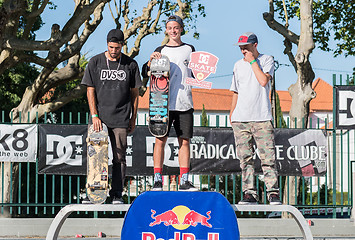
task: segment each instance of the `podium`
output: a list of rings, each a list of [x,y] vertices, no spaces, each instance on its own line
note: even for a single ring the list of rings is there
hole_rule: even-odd
[[[213,240],[228,239],[239,240],[240,236],[235,211],[225,197],[219,193],[215,192],[199,192],[155,191],[149,191],[138,196],[131,205],[125,217],[120,240]]]

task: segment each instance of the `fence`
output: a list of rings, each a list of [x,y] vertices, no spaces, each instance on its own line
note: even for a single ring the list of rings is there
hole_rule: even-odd
[[[284,198],[287,204],[291,204],[299,208],[304,215],[314,217],[329,217],[336,218],[349,217],[353,204],[352,181],[353,177],[352,164],[354,160],[355,144],[354,130],[336,130],[330,119],[321,120],[317,119],[316,128],[327,130],[329,146],[327,169],[326,175],[321,177],[297,177],[295,183],[291,185],[289,176],[279,178],[281,197],[283,197],[284,190],[293,188],[298,194],[293,197],[288,194]],[[9,213],[12,217],[53,217],[65,204],[80,203],[85,196],[85,186],[86,180],[85,176],[62,176],[43,174],[38,174],[38,163],[8,163],[0,162],[1,185],[0,198],[0,210],[1,214]],[[193,182],[203,191],[214,191],[221,192],[232,204],[236,204],[241,198],[241,178],[237,175],[209,175],[207,176],[193,176]],[[149,190],[152,184],[152,177],[142,176],[127,177],[127,183],[124,195],[125,203],[131,203],[139,193]],[[45,115],[43,119],[36,119],[36,123],[61,124],[87,124],[88,114],[59,113],[59,116],[50,113]],[[11,182],[10,189],[11,194],[9,200],[5,202],[4,184],[5,164],[10,164],[10,169],[18,169],[18,176],[11,170],[10,175]],[[95,212],[77,213],[72,215],[72,217],[97,217],[122,217],[124,213],[105,212],[101,213]],[[267,203],[265,187],[262,180],[257,176],[256,185],[263,203]],[[213,120],[216,127],[228,125],[226,116],[208,116]],[[166,176],[167,190],[176,190],[176,176]],[[12,123],[12,115],[8,120],[6,112],[1,112],[1,123]],[[309,125],[314,127],[314,119],[310,115]],[[255,213],[254,217],[267,215],[267,213]],[[144,112],[137,120],[139,125],[139,119],[146,119]],[[239,213],[243,216],[250,216],[252,213]],[[277,216],[277,213],[270,213],[268,217]],[[287,127],[290,120],[286,119]],[[334,86],[337,81],[334,77]]]

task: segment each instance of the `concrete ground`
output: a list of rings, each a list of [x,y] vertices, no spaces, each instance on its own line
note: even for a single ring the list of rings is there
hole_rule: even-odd
[[[250,240],[253,239],[302,239],[302,234],[294,219],[259,219],[238,218],[238,222],[241,238]],[[107,238],[114,239],[120,239],[120,235],[123,222],[123,218],[112,218],[108,219],[104,218],[99,219],[75,218],[69,218],[64,223],[59,234],[59,239],[74,239],[76,235],[81,235],[86,238],[93,239],[97,239],[98,233],[101,232],[105,234]],[[0,239],[26,239],[30,238],[45,239],[49,227],[53,219],[39,218],[28,219],[10,218],[0,218]],[[312,221],[310,228],[313,235],[314,239],[343,239],[355,239],[355,224],[349,219],[306,219]]]

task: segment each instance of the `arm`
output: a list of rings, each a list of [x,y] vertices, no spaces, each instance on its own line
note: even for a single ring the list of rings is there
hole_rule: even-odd
[[[152,59],[157,58],[155,59],[159,59],[161,57],[161,53],[157,51],[156,51],[152,53],[148,62],[147,62],[143,65],[142,70],[143,84],[139,89],[139,95],[143,97],[147,89],[147,87],[146,87],[149,80],[148,71],[150,71],[150,67]]]
[[[138,88],[131,88],[131,109],[131,117],[129,122],[129,126],[128,129],[129,133],[133,132],[135,128],[136,124],[135,125],[137,115],[138,105],[138,97],[139,93]]]
[[[231,117],[233,112],[236,107],[237,102],[238,98],[238,93],[236,92],[234,92],[232,98],[232,102],[229,116],[230,123],[231,121]]]
[[[90,112],[91,116],[94,115],[98,115],[98,112],[96,107],[96,103],[95,88],[93,87],[87,87],[87,95]],[[93,116],[92,121],[94,128],[95,131],[101,131],[102,129],[102,125],[101,121],[99,117],[94,117]]]
[[[271,79],[272,78],[270,74],[269,73],[265,73],[262,71],[257,63],[258,62],[253,62],[251,65],[253,71],[259,83],[264,88]],[[252,53],[253,52],[248,51],[245,55],[245,60],[249,62],[249,63],[256,59],[254,57]]]

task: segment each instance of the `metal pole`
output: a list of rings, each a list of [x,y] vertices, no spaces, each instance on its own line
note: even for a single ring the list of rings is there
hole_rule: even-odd
[[[352,208],[351,212],[350,221],[352,221],[354,226],[355,226],[355,205],[354,201],[355,185],[355,167],[353,167],[353,163],[355,163],[355,161],[350,161],[351,175],[351,190],[350,188],[351,194],[351,202]]]

